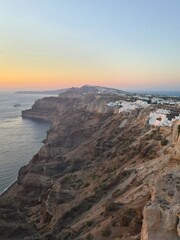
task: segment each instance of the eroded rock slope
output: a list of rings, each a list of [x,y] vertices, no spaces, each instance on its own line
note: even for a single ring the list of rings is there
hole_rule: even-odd
[[[41,149],[28,164],[20,169],[17,183],[4,195],[0,199],[0,235],[2,239],[32,239],[83,240],[98,239],[129,240],[133,239],[150,240],[180,240],[179,220],[180,212],[180,161],[179,155],[180,149],[179,130],[180,122],[176,121],[172,127],[157,127],[148,124],[150,112],[157,110],[158,105],[150,105],[145,108],[141,108],[126,112],[119,112],[117,108],[108,107],[108,103],[120,99],[118,95],[90,93],[86,94],[69,92],[56,97],[46,98],[37,101],[31,109],[23,112],[23,117],[35,119],[43,119],[52,123],[52,127],[49,131]]]

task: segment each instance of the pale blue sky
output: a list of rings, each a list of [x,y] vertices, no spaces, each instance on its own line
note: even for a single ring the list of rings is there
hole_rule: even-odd
[[[54,70],[61,79],[59,82],[60,87],[65,85],[63,81],[63,76],[66,76],[70,84],[76,83],[75,76],[83,79],[77,79],[77,85],[89,83],[88,74],[92,72],[93,84],[103,83],[104,77],[104,85],[110,85],[121,88],[150,88],[154,89],[163,87],[174,89],[180,88],[180,49],[179,45],[180,41],[180,1],[178,0],[110,0],[10,0],[0,0],[0,61],[3,65],[3,73],[0,77],[0,84],[4,76],[8,78],[6,71],[11,70],[17,72],[14,69],[17,63],[17,69],[24,69],[23,75],[24,81],[29,70],[40,73],[43,69],[48,70],[49,75]],[[74,77],[67,76],[67,71],[71,72]],[[64,66],[65,73],[61,74]],[[80,70],[84,71],[82,77]],[[17,77],[21,78],[18,71]],[[76,71],[72,70],[75,65]]]

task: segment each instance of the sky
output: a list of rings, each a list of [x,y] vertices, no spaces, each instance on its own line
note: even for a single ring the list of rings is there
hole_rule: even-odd
[[[74,86],[81,86],[86,84],[113,87],[125,90],[180,90],[180,0],[75,0],[0,0],[0,90],[7,89],[56,89]]]

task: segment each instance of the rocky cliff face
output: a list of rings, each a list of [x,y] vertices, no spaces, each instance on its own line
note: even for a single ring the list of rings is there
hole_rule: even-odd
[[[119,96],[111,94],[87,94],[68,92],[56,98],[45,98],[36,102],[31,109],[23,112],[23,117],[35,119],[43,119],[52,123],[43,147],[33,158],[29,164],[20,169],[17,183],[0,199],[0,236],[4,239],[51,239],[64,240],[117,239],[128,240],[132,239],[151,240],[175,240],[180,239],[179,223],[180,209],[180,174],[179,155],[180,147],[178,121],[171,127],[153,127],[148,124],[149,113],[157,107],[151,105],[144,109],[137,109],[127,112],[118,113],[117,109],[108,107],[107,103],[118,100]]]

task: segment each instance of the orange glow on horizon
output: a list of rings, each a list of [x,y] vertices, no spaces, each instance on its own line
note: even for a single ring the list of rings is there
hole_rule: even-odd
[[[12,64],[7,65],[7,61],[2,68],[0,74],[0,89],[32,89],[36,90],[57,89],[71,87],[79,87],[83,85],[95,85],[128,89],[146,87],[154,87],[155,82],[157,87],[163,84],[168,86],[170,78],[175,79],[178,85],[178,72],[175,74],[163,73],[156,71],[152,71],[148,69],[140,69],[135,66],[131,66],[125,69],[121,68],[117,65],[113,66],[89,65],[66,63],[48,67],[36,64],[35,63],[23,66],[21,63],[16,62],[16,64],[10,63]],[[157,86],[156,80],[159,84]]]
[[[179,23],[180,16],[178,4],[166,4],[163,0],[150,2],[142,1],[138,3],[134,1],[129,5],[127,1],[116,1],[112,5],[111,1],[98,0],[96,4],[92,1],[76,1],[70,0],[71,4],[67,1],[40,1],[2,1],[0,9],[0,25],[1,29],[0,46],[0,89],[57,89],[75,86],[90,85],[98,85],[123,89],[158,88],[175,89],[180,89],[180,70],[179,65],[180,59],[179,38],[180,40]]]

